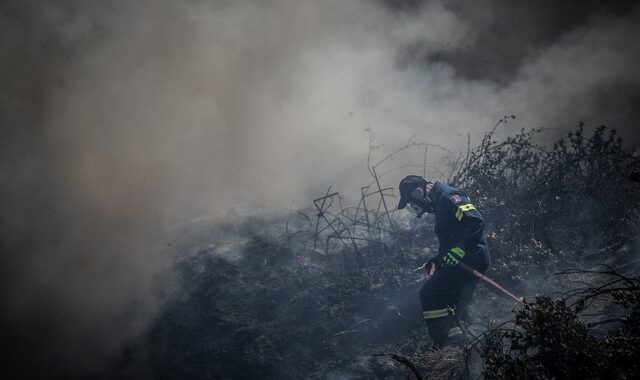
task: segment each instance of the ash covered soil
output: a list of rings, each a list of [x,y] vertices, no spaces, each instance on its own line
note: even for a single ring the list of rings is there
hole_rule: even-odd
[[[382,210],[369,211],[366,228],[358,208],[337,208],[337,203],[325,203],[314,213],[309,211],[276,217],[254,217],[235,223],[198,222],[175,231],[174,248],[182,259],[176,263],[179,289],[145,333],[130,342],[100,378],[321,379],[371,379],[556,378],[631,378],[639,374],[637,364],[640,360],[640,281],[638,277],[638,211],[640,196],[636,173],[640,170],[638,156],[628,151],[614,133],[603,126],[587,137],[581,127],[545,150],[532,142],[538,131],[525,132],[501,142],[493,141],[491,134],[455,170],[449,182],[464,189],[487,219],[486,234],[494,258],[488,275],[512,292],[526,297],[527,305],[519,305],[486,284],[479,283],[470,307],[471,323],[466,325],[469,339],[461,346],[434,352],[421,316],[418,291],[426,276],[411,271],[436,253],[437,246],[431,218],[415,219]]]
[[[455,363],[463,358],[455,352],[432,353],[428,349],[431,343],[423,323],[417,292],[426,276],[411,271],[426,257],[424,247],[435,247],[436,243],[427,223],[394,233],[396,251],[374,248],[359,250],[359,260],[348,256],[345,270],[345,258],[340,254],[324,254],[319,251],[291,249],[287,236],[251,230],[252,226],[268,224],[284,229],[284,222],[261,220],[232,225],[216,225],[217,234],[232,236],[226,244],[203,247],[179,264],[184,293],[169,305],[142,340],[131,345],[124,360],[118,364],[118,372],[166,378],[390,378],[412,378],[412,373],[406,366],[383,354],[400,354],[428,372],[431,360],[438,366],[443,355]],[[478,288],[476,299],[470,308],[478,320],[494,317],[496,308],[503,309],[504,318],[514,304],[485,288]],[[241,252],[238,258],[229,259],[225,253],[230,247]]]

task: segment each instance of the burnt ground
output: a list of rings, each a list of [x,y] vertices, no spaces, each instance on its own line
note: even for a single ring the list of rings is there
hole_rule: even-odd
[[[463,346],[432,353],[417,294],[425,276],[411,271],[434,253],[437,245],[429,218],[417,219],[363,207],[341,208],[328,201],[333,194],[317,199],[315,215],[309,212],[277,217],[254,217],[238,223],[200,222],[177,230],[175,249],[180,252],[177,268],[179,289],[144,334],[131,341],[99,378],[326,379],[410,379],[420,377],[433,379],[484,378],[575,378],[572,365],[556,366],[565,358],[620,371],[611,378],[627,378],[637,374],[634,364],[640,356],[636,344],[639,338],[640,322],[640,283],[638,279],[638,182],[632,178],[639,167],[637,157],[626,150],[616,135],[603,127],[586,137],[582,127],[550,148],[537,147],[532,138],[541,131],[526,132],[497,143],[489,136],[460,162],[450,181],[466,190],[487,220],[486,232],[494,260],[488,275],[510,290],[528,299],[524,308],[485,284],[478,285],[470,310],[473,322],[467,326],[469,339]],[[545,343],[545,330],[562,332],[558,342]],[[581,342],[585,355],[569,355],[578,348],[566,342]],[[598,287],[609,275],[619,279]],[[586,366],[578,373],[596,373]],[[606,363],[583,358],[603,357]],[[616,362],[614,356],[625,358],[626,362]],[[612,289],[622,282],[629,286]]]
[[[398,241],[405,241],[405,248],[397,252],[385,252],[379,249],[361,250],[361,265],[350,257],[349,271],[345,272],[343,257],[311,251],[298,252],[289,247],[286,236],[270,236],[257,233],[244,237],[239,260],[230,260],[216,253],[216,247],[205,247],[179,264],[184,293],[170,304],[140,341],[132,343],[117,366],[115,375],[166,378],[205,378],[228,379],[253,378],[375,378],[404,379],[414,376],[406,366],[383,354],[398,354],[411,360],[426,374],[429,370],[429,361],[439,364],[442,354],[428,351],[431,343],[423,323],[417,294],[425,276],[411,272],[425,256],[420,246],[425,242],[434,243],[427,226],[416,226],[415,230],[398,231]],[[486,289],[478,289],[477,303],[492,304],[508,311],[511,303]],[[456,352],[447,352],[448,360],[457,363],[464,358]],[[243,226],[222,226],[236,234],[243,230]],[[475,317],[484,319],[489,310],[484,310]],[[471,306],[473,310],[488,309]],[[456,365],[451,371],[461,370]]]

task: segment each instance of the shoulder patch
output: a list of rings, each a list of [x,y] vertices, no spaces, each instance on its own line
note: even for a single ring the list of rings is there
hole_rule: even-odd
[[[462,198],[458,195],[454,195],[450,197],[450,199],[454,204],[458,204],[462,202]]]

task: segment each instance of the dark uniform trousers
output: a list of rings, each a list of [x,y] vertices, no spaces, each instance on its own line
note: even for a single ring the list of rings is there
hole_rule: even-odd
[[[428,327],[435,348],[440,348],[446,345],[448,338],[462,334],[458,320],[465,320],[467,316],[467,307],[479,278],[457,265],[455,266],[444,266],[437,269],[435,273],[426,280],[420,291],[420,298],[422,305],[423,315]],[[469,266],[483,274],[489,266],[489,254],[485,245],[481,244],[472,252],[467,253],[462,261]]]

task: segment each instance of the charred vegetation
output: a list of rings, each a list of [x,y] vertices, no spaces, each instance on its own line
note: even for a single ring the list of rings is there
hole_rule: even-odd
[[[297,211],[288,216],[202,227],[227,244],[195,244],[190,240],[175,248],[192,252],[177,264],[183,289],[142,337],[130,343],[108,373],[108,377],[199,378],[234,379],[249,378],[380,379],[537,378],[630,378],[638,376],[640,359],[640,280],[638,274],[638,220],[640,159],[627,149],[614,130],[602,126],[588,133],[582,125],[552,145],[539,143],[545,129],[526,130],[503,140],[495,139],[495,129],[515,117],[506,115],[478,145],[457,156],[443,148],[411,141],[375,163],[371,154],[368,167],[373,180],[361,188],[359,203],[346,207],[340,194],[329,188],[313,202],[314,209]],[[434,172],[427,164],[427,150],[441,152],[443,160],[449,162],[449,173],[433,173],[465,191],[488,220],[486,233],[492,252],[492,266],[487,275],[528,300],[522,307],[487,285],[479,285],[470,308],[472,323],[465,325],[467,340],[460,346],[433,352],[421,316],[417,293],[424,275],[410,271],[438,249],[429,221],[396,214],[394,184],[384,182],[386,173],[396,170]],[[383,170],[382,163],[404,149],[424,149],[424,161]],[[230,259],[225,252],[241,253]],[[378,148],[371,139],[372,153]]]

